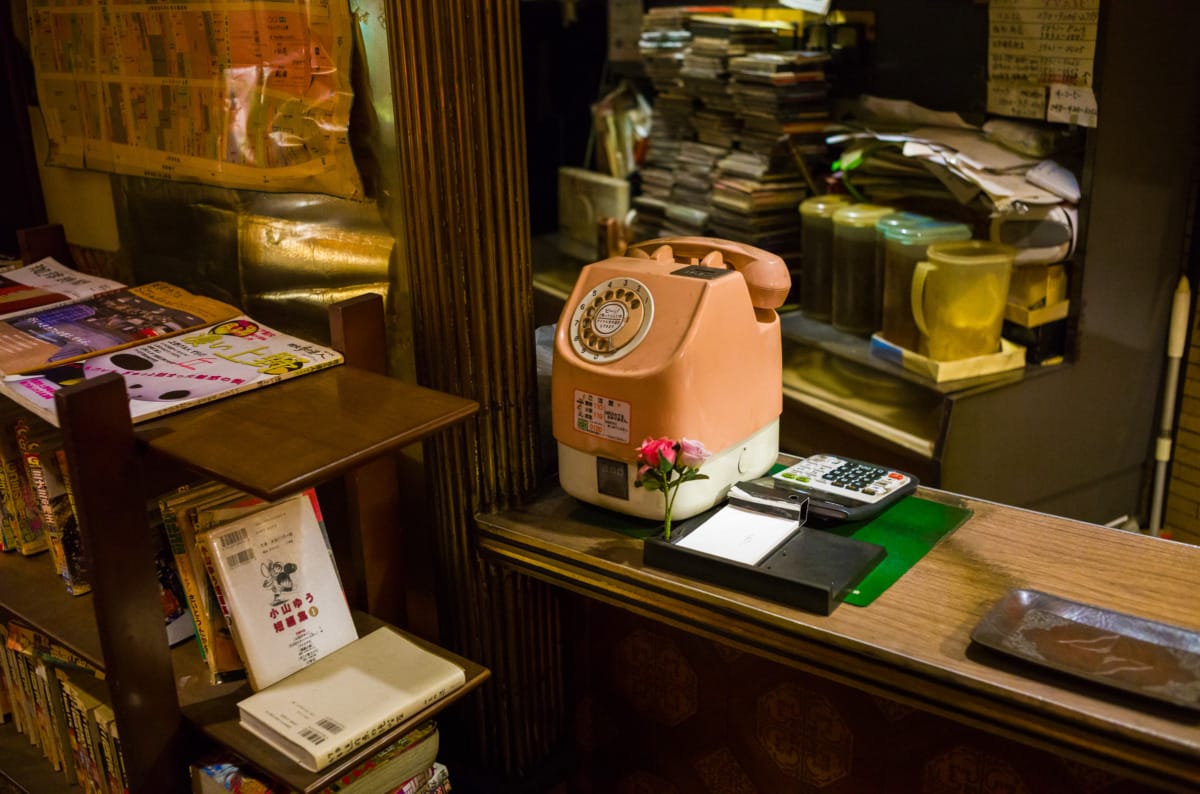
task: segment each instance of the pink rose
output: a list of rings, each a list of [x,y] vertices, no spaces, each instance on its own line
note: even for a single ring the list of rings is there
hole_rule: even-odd
[[[710,458],[712,453],[707,450],[701,442],[685,438],[681,438],[679,444],[680,449],[679,460],[682,465],[695,468],[699,468]]]
[[[674,465],[675,459],[675,444],[671,439],[664,437],[654,439],[647,437],[642,443],[638,451],[639,458],[652,468],[658,468],[661,461],[665,461],[668,465]]]

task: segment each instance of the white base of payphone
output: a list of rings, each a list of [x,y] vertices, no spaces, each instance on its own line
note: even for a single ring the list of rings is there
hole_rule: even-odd
[[[637,472],[636,462],[630,461],[599,460],[596,455],[582,452],[558,442],[559,483],[567,493],[580,500],[619,512],[645,518],[663,518],[664,498],[661,491],[650,491],[634,486]],[[731,485],[737,482],[763,476],[778,459],[779,421],[775,420],[739,443],[713,455],[699,470],[710,479],[687,482],[677,489],[672,512],[672,522],[685,519],[705,511],[723,501]],[[611,470],[618,466],[624,466],[625,488],[628,498],[622,498],[601,491],[600,476],[619,477]],[[614,491],[611,481],[605,491]]]

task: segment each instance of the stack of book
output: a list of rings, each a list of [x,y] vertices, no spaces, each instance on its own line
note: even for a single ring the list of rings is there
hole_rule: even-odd
[[[799,175],[785,176],[764,175],[757,178],[736,176],[723,169],[713,188],[710,227],[715,236],[747,243],[779,255],[793,269],[798,267],[801,257],[800,217],[797,208],[799,203],[809,195],[807,183]]]
[[[669,235],[704,235],[708,233],[712,188],[717,176],[717,165],[721,158],[728,154],[728,149],[695,141],[682,142],[673,175],[672,191],[665,212],[664,231]]]
[[[781,22],[703,15],[692,17],[690,24],[692,40],[685,53],[680,74],[685,89],[699,100],[709,112],[733,115],[736,110],[730,86],[729,60],[749,53],[775,51],[781,48],[780,34],[790,32],[792,26]]]
[[[738,148],[771,159],[791,158],[794,165],[801,158],[810,170],[825,169],[829,155],[824,141],[830,121],[829,84],[824,68],[831,58],[826,52],[792,51],[753,53],[730,60],[731,88],[740,125]]]
[[[675,173],[676,186],[683,182],[687,186],[680,196],[673,195],[672,205],[668,207],[669,228],[681,226],[696,233],[710,233],[708,218],[698,213],[709,211],[708,202],[689,194],[689,190],[710,192],[716,175],[715,163],[733,150],[740,126],[730,82],[730,60],[755,52],[775,51],[780,48],[779,32],[790,30],[787,24],[699,14],[689,21],[693,39],[686,50],[680,75],[684,91],[695,99],[697,106],[691,117],[697,140],[706,148],[690,150],[686,165],[677,166]],[[710,161],[712,165],[706,173],[701,172],[702,160]]]
[[[647,143],[646,159],[641,170],[641,192],[632,203],[637,212],[631,235],[636,240],[656,238],[665,235],[666,213],[674,183],[674,173],[682,142],[695,138],[692,115],[696,107],[696,100],[683,90],[680,75],[685,53],[692,37],[689,27],[690,19],[694,14],[684,7],[651,8],[643,17],[639,51],[656,93],[652,107],[650,132]]]
[[[801,226],[797,205],[814,190],[813,172],[823,172],[827,164],[819,160],[825,153],[824,138],[830,115],[824,65],[829,59],[828,54],[799,51],[749,52],[729,59],[730,89],[738,125],[732,152],[720,161],[718,179],[713,188],[710,227],[712,234],[766,249],[784,258],[798,285],[801,265]]]
[[[777,94],[767,98],[735,93],[733,63],[741,63],[743,72],[765,73],[765,61],[752,69],[745,59],[779,52],[791,28],[787,23],[743,19],[709,13],[689,13],[687,9],[651,10],[643,19],[646,67],[659,92],[653,104],[653,121],[647,166],[643,171],[642,194],[634,199],[638,219],[632,235],[635,239],[658,236],[719,234],[730,239],[753,243],[764,241],[781,245],[780,253],[798,254],[798,217],[795,240],[779,233],[781,204],[808,194],[796,192],[794,180],[801,177],[783,133],[774,135],[770,146],[743,147],[743,114],[738,105],[764,119],[772,113],[796,114],[795,96],[814,86],[793,87],[803,81],[783,73],[817,72],[815,55],[808,64],[801,58],[784,59],[771,69],[781,74],[764,80]],[[672,45],[669,69],[663,51],[668,41],[673,45],[684,42],[681,58]],[[753,131],[748,139],[758,144],[768,132]],[[808,79],[809,83],[825,86],[824,82]],[[716,187],[719,180],[727,180],[718,191]],[[682,27],[690,36],[677,35]]]
[[[136,423],[340,364],[343,356],[335,350],[281,333],[239,313],[238,308],[161,281],[133,287],[81,275],[48,258],[27,267],[0,274],[0,289],[12,295],[19,290],[46,293],[46,289],[26,287],[26,271],[57,274],[64,279],[87,280],[89,289],[43,296],[41,306],[24,306],[20,311],[0,316],[0,375],[5,375],[0,393],[57,427],[53,394],[68,384],[113,372],[123,375],[129,392],[131,419]]]
[[[451,790],[449,771],[446,766],[436,760],[439,744],[439,732],[435,722],[427,721],[345,773],[321,790],[321,794],[442,794]],[[191,776],[194,794],[221,794],[225,792],[269,794],[286,794],[287,789],[258,774],[249,763],[228,751],[214,754],[192,765]]]
[[[196,618],[196,638],[214,684],[245,678],[252,692],[237,703],[240,725],[308,771],[317,773],[399,723],[467,683],[464,669],[386,626],[360,636],[346,600],[316,494],[312,489],[270,503],[219,483],[205,481],[162,495],[159,504],[187,597]],[[433,766],[432,756],[399,780],[396,785]],[[383,767],[382,756],[372,762]]]
[[[646,73],[657,92],[662,93],[677,90],[685,51],[692,38],[688,23],[693,14],[683,7],[650,8],[643,16],[638,45],[640,57],[643,61]]]

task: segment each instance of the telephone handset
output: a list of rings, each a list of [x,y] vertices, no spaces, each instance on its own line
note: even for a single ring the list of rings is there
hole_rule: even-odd
[[[675,274],[702,278],[712,274],[710,269],[740,271],[747,286],[751,305],[757,314],[764,312],[774,318],[774,310],[783,304],[790,288],[790,276],[783,259],[766,251],[732,241],[700,237],[676,237],[645,241],[628,247],[625,255],[630,258],[651,260],[663,264],[678,263],[680,267]],[[571,318],[571,341],[577,355],[595,363],[610,363],[619,360],[633,351],[649,331],[654,318],[654,296],[633,271],[595,284],[577,305]]]
[[[779,256],[753,246],[722,239],[702,237],[675,237],[649,240],[630,245],[626,251],[626,256],[667,261],[683,258],[701,266],[719,268],[727,266],[742,274],[750,293],[751,305],[758,309],[775,310],[784,304],[791,285],[790,275],[786,264]]]

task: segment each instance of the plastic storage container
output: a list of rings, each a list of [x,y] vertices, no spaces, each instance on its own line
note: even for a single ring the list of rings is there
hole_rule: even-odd
[[[803,259],[801,278],[800,305],[802,313],[809,318],[824,322],[830,322],[832,310],[833,215],[837,210],[850,204],[853,200],[844,194],[829,194],[807,198],[799,204],[801,219],[801,243]]]
[[[896,213],[893,207],[869,204],[853,204],[837,210],[833,216],[832,325],[839,330],[861,336],[870,336],[879,326],[882,301],[882,276],[877,270],[876,250],[877,244],[876,224],[884,217]]]
[[[998,353],[1011,272],[1016,249],[1007,245],[977,240],[935,243],[928,247],[925,261],[917,262],[912,280],[911,301],[914,320],[920,333],[917,353],[939,361],[949,361]]]
[[[882,315],[880,329],[881,335],[886,341],[915,352],[918,347],[919,333],[913,318],[911,297],[913,274],[917,263],[925,259],[928,246],[933,243],[969,240],[972,230],[963,223],[939,221],[921,216],[913,216],[910,222],[894,222],[883,230],[881,252],[883,259]]]

